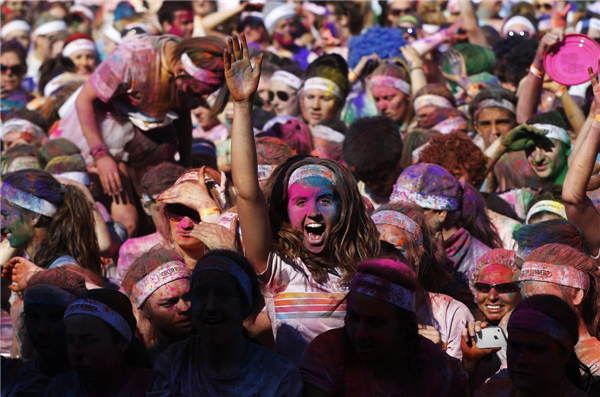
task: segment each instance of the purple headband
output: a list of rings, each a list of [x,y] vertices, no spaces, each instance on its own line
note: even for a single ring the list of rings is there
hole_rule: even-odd
[[[31,304],[39,304],[60,306],[66,308],[78,298],[75,295],[55,286],[47,284],[37,284],[26,289],[24,299],[24,306],[26,307]]]
[[[419,245],[423,245],[423,236],[420,228],[418,224],[413,220],[407,216],[397,211],[387,210],[375,213],[372,217],[372,219],[376,225],[383,224],[397,227],[407,231],[412,235]]]
[[[406,288],[391,282],[380,277],[365,273],[359,272],[353,278],[349,288],[352,291],[360,293],[385,301],[408,311],[415,312],[415,293]]]
[[[65,313],[63,320],[64,322],[69,316],[79,314],[92,316],[101,319],[110,325],[129,342],[131,342],[133,338],[133,333],[129,324],[121,314],[102,302],[91,299],[79,299],[69,305]]]
[[[3,183],[0,189],[0,197],[18,206],[36,213],[53,218],[57,211],[57,207],[48,201],[23,191],[13,187],[7,183]]]
[[[131,292],[137,307],[139,309],[150,296],[160,287],[173,281],[185,278],[189,278],[191,274],[191,270],[186,267],[185,264],[179,261],[172,261],[164,264],[155,269],[136,283]]]
[[[251,281],[248,275],[236,262],[227,257],[214,255],[202,260],[197,266],[198,270],[195,270],[192,279],[200,272],[212,270],[226,273],[234,277],[240,284],[251,306],[252,306],[252,286]]]
[[[528,309],[515,310],[510,317],[508,325],[508,330],[509,334],[514,330],[521,329],[541,333],[546,335],[564,347],[567,351],[571,351],[573,348],[573,341],[570,335],[564,326],[549,316],[532,308],[526,308]]]

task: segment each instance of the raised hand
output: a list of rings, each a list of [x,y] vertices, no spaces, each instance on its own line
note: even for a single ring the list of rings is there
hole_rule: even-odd
[[[539,143],[542,142],[547,132],[538,129],[526,124],[518,126],[502,137],[501,144],[510,151],[522,151],[534,146]]]
[[[224,52],[223,56],[224,60],[225,74],[228,88],[235,102],[251,102],[259,84],[262,62],[264,54],[260,54],[256,59],[256,64],[254,68],[251,64],[245,35],[242,33],[239,38],[235,35],[227,41],[228,48]]]
[[[14,257],[7,262],[3,267],[2,272],[2,277],[10,280],[18,285],[11,284],[8,288],[14,291],[20,291],[25,290],[28,279],[36,272],[43,271],[43,269],[39,267],[32,262],[21,257]]]
[[[157,200],[165,204],[182,204],[199,212],[204,209],[208,208],[217,207],[216,203],[211,197],[208,191],[205,180],[205,167],[196,173],[191,172],[184,175],[181,179],[180,183],[168,189],[159,196]]]
[[[463,353],[463,358],[468,361],[475,362],[481,361],[486,356],[494,353],[500,350],[500,348],[495,348],[481,349],[477,347],[474,341],[475,335],[490,325],[486,322],[476,321],[471,321],[466,325],[468,326],[461,331],[461,349]]]
[[[590,79],[591,84],[593,89],[594,100],[595,104],[595,113],[596,115],[600,115],[600,85],[596,76],[593,71],[592,67],[588,65],[588,71]],[[600,57],[598,60],[598,72],[600,72]]]

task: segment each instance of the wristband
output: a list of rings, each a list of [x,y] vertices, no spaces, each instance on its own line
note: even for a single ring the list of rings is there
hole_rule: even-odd
[[[220,213],[220,211],[218,207],[210,207],[202,209],[199,213],[201,219],[202,219],[208,215],[210,215],[216,213]]]
[[[109,151],[106,145],[104,144],[100,144],[90,148],[90,155],[95,159],[93,160],[98,160],[105,157],[109,155]]]
[[[600,122],[600,114],[596,113],[595,112],[594,119],[595,121]]]
[[[567,87],[564,85],[562,85],[559,90],[558,89],[555,93],[555,97],[559,99],[561,99],[563,95],[567,90]]]
[[[537,69],[533,64],[530,65],[529,72],[531,73],[536,77],[542,79],[545,73]]]

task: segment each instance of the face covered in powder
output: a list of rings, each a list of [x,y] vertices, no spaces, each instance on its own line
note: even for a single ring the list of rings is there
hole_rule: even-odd
[[[152,294],[143,305],[142,309],[149,319],[155,331],[172,341],[182,340],[190,336],[192,332],[193,326],[190,315],[190,284],[189,279],[185,278],[172,281],[162,286],[152,293]]]
[[[1,202],[1,210],[0,210],[2,221],[1,227],[3,235],[7,237],[12,248],[22,247],[34,238],[34,224],[33,220],[36,214],[27,214],[19,207],[3,199]]]
[[[383,224],[376,225],[379,235],[380,240],[386,241],[405,254],[407,250],[410,243],[409,236],[408,232],[401,228],[396,226]]]
[[[485,148],[489,147],[495,140],[503,136],[517,125],[515,115],[506,109],[495,107],[489,107],[481,110],[477,115],[475,126],[477,130],[483,137]]]
[[[196,225],[200,223],[201,221],[198,213],[192,209],[181,204],[167,204],[164,211],[167,218],[170,222],[171,234],[174,241],[179,247],[185,251],[188,250],[201,250],[205,245],[201,241],[191,236],[191,233]]]
[[[335,188],[330,181],[324,178],[316,177],[301,179],[291,185],[288,190],[288,217],[293,228],[301,232],[304,246],[308,251],[314,254],[320,254],[326,249],[328,240],[331,234],[333,228],[338,221],[340,202]]]
[[[399,123],[403,122],[408,106],[408,101],[409,97],[403,92],[397,89],[390,87],[375,87],[371,90],[378,111],[382,115],[390,118],[396,122]]]
[[[499,323],[502,318],[509,312],[516,307],[521,300],[521,295],[517,284],[513,282],[513,271],[502,265],[488,265],[480,273],[475,284],[477,303],[479,308],[484,315],[486,320],[494,324]]]
[[[559,285],[553,283],[537,281],[523,281],[519,283],[519,285],[521,294],[524,300],[532,296],[545,294],[549,295],[553,295],[565,300],[565,297]]]
[[[527,159],[530,166],[538,177],[544,180],[555,182],[562,185],[564,178],[560,176],[565,174],[568,166],[568,153],[570,150],[565,143],[552,139],[550,139],[554,145],[550,150],[539,147],[533,147],[526,150]]]
[[[303,92],[301,96],[301,105],[302,115],[311,128],[324,119],[337,119],[341,108],[340,103],[335,96],[325,91],[318,89],[310,89]]]
[[[276,25],[273,34],[273,38],[280,46],[284,48],[288,48],[292,47],[296,38],[297,34],[296,22],[294,18],[286,18],[279,21]]]

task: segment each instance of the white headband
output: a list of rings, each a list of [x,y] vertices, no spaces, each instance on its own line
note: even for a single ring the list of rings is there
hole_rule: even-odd
[[[113,25],[109,24],[107,24],[103,30],[103,34],[109,39],[114,42],[118,44],[122,42],[122,37],[120,33]]]
[[[495,107],[505,109],[516,115],[516,107],[509,101],[505,99],[499,99],[501,100],[493,99],[487,99],[480,102],[475,112],[474,117],[476,121],[478,115],[483,109],[488,108],[493,108]]]
[[[210,85],[219,85],[222,83],[222,79],[218,77],[216,73],[197,67],[186,53],[183,53],[181,57],[182,66],[187,73],[195,79]]]
[[[589,279],[586,273],[570,266],[562,266],[539,262],[525,261],[523,264],[519,278],[519,282],[528,281],[535,281],[551,283],[580,289],[587,291],[589,286]]]
[[[398,90],[410,96],[411,91],[411,87],[409,83],[401,79],[391,76],[380,75],[376,75],[371,77],[370,82],[372,88],[379,87],[390,87]]]
[[[83,171],[77,172],[78,171],[74,171],[72,172],[67,172],[52,174],[55,177],[60,177],[78,182],[84,185],[89,186],[90,182],[88,173]]]
[[[69,10],[71,14],[75,13],[79,13],[83,14],[86,18],[93,22],[95,19],[95,15],[93,11],[89,8],[83,5],[79,4],[74,4],[76,5],[71,6]]]
[[[43,24],[33,31],[34,35],[39,35],[43,36],[52,33],[60,31],[64,31],[68,30],[68,26],[64,21],[60,20],[54,20]]]
[[[586,20],[578,22],[576,26],[576,31],[577,33],[581,33],[585,28],[592,28],[600,31],[600,20],[596,18],[591,18]]]
[[[259,19],[264,21],[264,18],[262,13],[257,11],[253,11],[249,12],[242,12],[239,20],[243,22],[246,18],[250,17]]]
[[[64,321],[70,316],[80,314],[93,316],[102,320],[110,325],[129,342],[131,342],[133,338],[133,333],[130,326],[122,315],[110,307],[103,303],[92,299],[79,299],[69,305],[62,320]]]
[[[415,293],[402,286],[391,282],[380,277],[369,274],[358,272],[353,278],[349,288],[352,291],[360,293],[385,301],[408,311],[415,312]]]
[[[321,165],[315,164],[309,164],[298,168],[292,174],[289,179],[288,188],[298,181],[309,178],[316,177],[322,178],[328,180],[331,184],[336,185],[336,176],[333,170]]]
[[[505,37],[510,30],[511,30],[510,27],[519,24],[525,25],[529,30],[529,32],[533,34],[537,32],[537,30],[533,24],[526,18],[522,16],[518,15],[508,19],[505,23],[502,30],[502,31]]]
[[[260,164],[256,167],[258,167],[258,180],[261,181],[266,181],[272,173],[276,166],[274,165],[266,165]]]
[[[30,169],[41,169],[39,161],[36,157],[32,156],[20,156],[13,159],[10,164],[6,170],[1,173],[6,174],[18,171]]]
[[[134,299],[137,308],[140,309],[146,300],[158,289],[162,286],[176,280],[187,278],[189,278],[191,274],[191,270],[186,267],[185,264],[179,261],[172,261],[164,264],[155,269],[136,283],[132,289],[131,294]]]
[[[85,50],[89,51],[96,52],[96,48],[94,42],[88,39],[84,38],[80,38],[73,41],[68,44],[63,48],[62,55],[67,58],[74,54],[75,52]]]
[[[560,216],[564,219],[567,219],[565,208],[564,204],[555,201],[549,200],[542,200],[533,205],[529,211],[528,211],[525,224],[528,224],[532,216],[541,212],[549,212]]]
[[[447,134],[453,131],[458,130],[467,130],[467,122],[461,117],[452,117],[454,118],[449,118],[437,124],[430,129],[435,130],[443,134]]]
[[[330,93],[338,98],[343,101],[344,99],[342,92],[339,86],[334,82],[328,79],[319,77],[308,78],[304,83],[303,90],[306,91],[312,89],[316,89],[324,91]]]
[[[20,30],[28,32],[28,33],[31,32],[31,28],[29,24],[26,22],[22,20],[14,20],[4,25],[1,30],[1,37],[3,41],[8,35],[14,31],[18,31]]]
[[[273,9],[268,13],[264,19],[264,25],[271,35],[272,35],[277,23],[282,19],[292,18],[296,16],[295,8],[287,4],[284,4]]]
[[[317,125],[311,128],[311,132],[313,137],[322,139],[326,141],[340,144],[344,142],[345,136],[341,133],[329,127],[322,125]]]
[[[454,108],[451,102],[447,99],[443,97],[438,95],[427,94],[417,97],[414,102],[414,108],[416,112],[422,108],[432,106],[444,108]]]
[[[44,97],[48,97],[52,95],[55,91],[64,85],[63,79],[66,77],[65,73],[61,73],[50,80],[44,87]]]
[[[18,206],[36,213],[52,218],[57,212],[57,207],[48,201],[23,191],[13,187],[7,183],[3,183],[0,189],[0,197]]]
[[[13,118],[3,123],[0,127],[0,138],[3,139],[7,134],[15,132],[29,133],[41,139],[46,136],[42,129],[38,126],[25,119]]]
[[[394,190],[390,198],[390,202],[413,202],[423,208],[430,209],[453,211],[458,209],[460,205],[460,199],[456,198],[449,198],[440,196],[436,196],[424,193],[415,192],[401,186],[399,187],[395,185]]]
[[[568,145],[571,145],[571,141],[567,130],[557,126],[549,124],[533,124],[532,127],[536,128],[543,131],[545,131],[548,133],[545,136],[548,138],[557,140],[562,142]]]
[[[407,231],[412,235],[419,245],[423,245],[423,235],[419,226],[414,220],[403,214],[397,211],[385,210],[373,214],[372,219],[376,225],[384,224],[397,227]]]
[[[300,78],[289,72],[281,70],[277,70],[272,76],[270,80],[271,82],[275,81],[279,81],[297,90],[301,89],[302,81]]]

